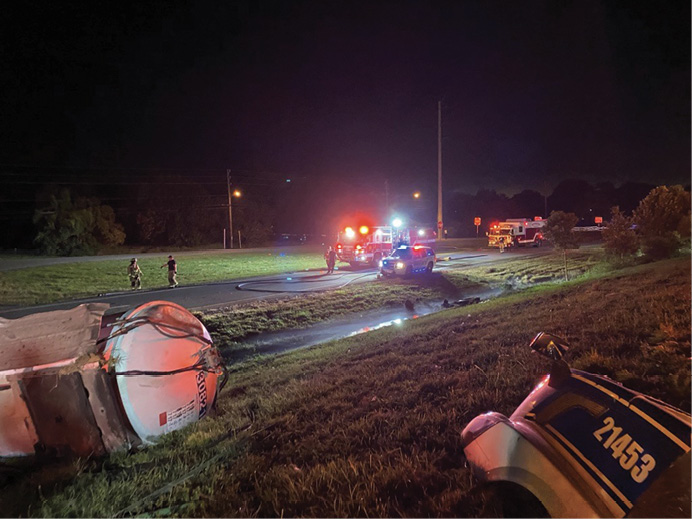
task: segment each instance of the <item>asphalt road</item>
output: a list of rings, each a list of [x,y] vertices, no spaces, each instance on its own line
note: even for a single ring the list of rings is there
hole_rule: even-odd
[[[113,307],[125,307],[136,306],[149,301],[160,300],[172,301],[188,309],[197,309],[292,294],[299,295],[304,293],[334,289],[353,283],[360,283],[374,280],[377,275],[377,269],[355,269],[345,266],[333,274],[326,274],[326,270],[301,272],[247,279],[196,285],[185,285],[172,289],[167,288],[99,294],[92,297],[55,303],[26,307],[7,308],[0,311],[0,317],[15,318],[35,313],[72,308],[85,302],[100,302],[109,303]],[[438,265],[435,270],[443,270],[452,266],[502,261],[528,255],[538,255],[546,253],[546,249],[524,249],[502,254],[495,250],[484,250],[476,252],[448,252],[438,254]]]

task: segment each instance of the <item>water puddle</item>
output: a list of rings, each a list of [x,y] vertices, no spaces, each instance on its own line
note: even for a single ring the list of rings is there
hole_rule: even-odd
[[[415,304],[412,309],[407,309],[404,305],[396,308],[388,308],[354,314],[331,320],[303,329],[295,329],[265,333],[245,339],[241,347],[223,348],[222,354],[227,362],[238,362],[260,354],[264,355],[282,353],[312,346],[338,339],[354,336],[387,327],[401,325],[404,321],[414,319],[446,309],[441,302],[421,302]],[[477,293],[466,295],[469,300],[478,298],[482,301],[498,295],[502,290],[495,289]],[[454,301],[450,301],[450,306],[455,306]]]

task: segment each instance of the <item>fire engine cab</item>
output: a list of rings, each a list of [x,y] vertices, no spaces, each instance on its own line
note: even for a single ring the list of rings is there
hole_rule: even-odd
[[[390,254],[393,248],[403,245],[423,245],[434,248],[436,233],[432,228],[411,228],[397,229],[390,226],[376,226],[371,228],[363,224],[360,228],[346,227],[343,231],[339,232],[338,241],[335,247],[337,257],[340,261],[349,263],[351,266],[368,265],[377,267],[382,259]]]
[[[541,246],[544,238],[542,232],[545,222],[541,217],[535,217],[533,221],[529,218],[511,219],[491,225],[490,231],[488,231],[488,247],[520,247],[530,245],[536,247]]]

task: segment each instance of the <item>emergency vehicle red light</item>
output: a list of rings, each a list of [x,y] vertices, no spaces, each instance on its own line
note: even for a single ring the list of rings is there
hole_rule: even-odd
[[[341,243],[337,243],[336,246],[337,249],[341,249],[342,248],[342,244]]]
[[[366,226],[364,225],[359,228],[359,233],[364,235],[369,233],[369,228]]]
[[[421,246],[423,245],[416,244],[412,247],[417,250],[423,247]]]
[[[358,250],[362,249],[362,246],[360,245],[356,245],[356,249]]]

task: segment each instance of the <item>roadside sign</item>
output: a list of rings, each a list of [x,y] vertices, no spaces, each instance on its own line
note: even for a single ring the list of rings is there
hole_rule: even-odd
[[[474,225],[479,226],[481,223],[481,218],[479,217],[475,217],[474,220]]]
[[[438,222],[438,228],[440,228],[440,230],[443,226],[443,222],[441,220],[439,221]]]
[[[601,224],[603,222],[603,218],[600,216],[596,216],[594,219],[595,223],[597,224]]]

